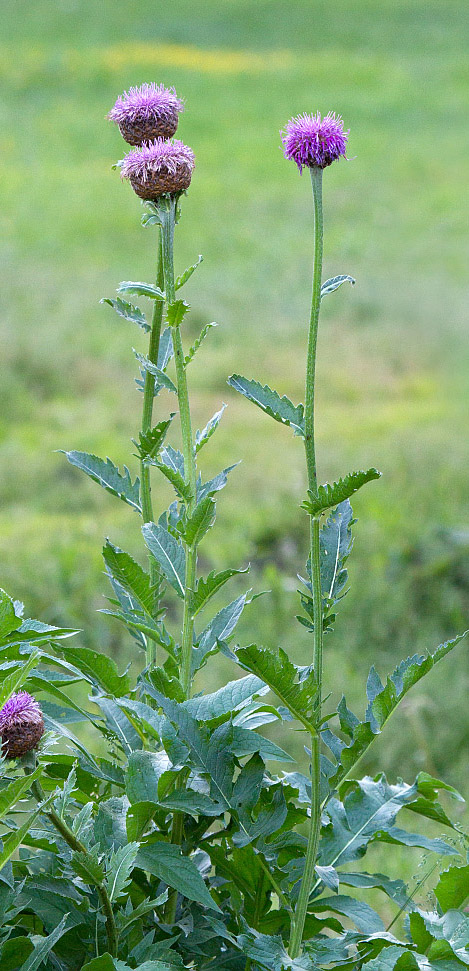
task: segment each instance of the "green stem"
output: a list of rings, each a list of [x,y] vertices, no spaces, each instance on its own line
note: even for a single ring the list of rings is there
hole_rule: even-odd
[[[317,476],[314,425],[315,383],[318,327],[321,295],[323,240],[322,185],[322,169],[313,166],[310,170],[313,194],[314,212],[314,251],[311,308],[307,356],[305,404],[305,446],[308,487],[314,494],[317,490]],[[319,735],[311,736],[311,775],[312,787],[311,810],[304,872],[290,936],[289,953],[293,959],[297,958],[301,948],[308,904],[314,879],[320,831],[320,766]],[[320,566],[320,525],[318,517],[311,517],[310,528],[310,555],[312,590],[314,635],[313,664],[318,687],[316,706],[316,715],[319,723],[321,716],[322,687],[323,617]]]
[[[186,503],[187,516],[192,515],[196,502],[196,468],[186,371],[180,326],[172,326],[171,330],[177,379],[177,390],[184,461],[184,477],[190,491],[190,497]],[[194,622],[192,610],[192,601],[196,578],[197,546],[186,546],[185,586],[181,652],[180,681],[186,699],[190,697],[192,681],[192,657]],[[174,264],[173,245],[177,200],[175,196],[161,198],[159,206],[162,228],[164,286],[168,307],[175,303]],[[183,838],[183,830],[184,818],[182,813],[174,813],[170,842],[181,845]],[[175,919],[177,900],[177,891],[171,891],[165,909],[165,919],[167,923],[173,923]]]
[[[97,888],[105,916],[105,925],[109,951],[112,957],[117,957],[118,949],[118,933],[111,902],[105,884],[99,884]],[[44,809],[44,813],[73,851],[82,853],[87,856],[89,855],[87,848],[75,835],[68,825],[53,809]],[[36,780],[32,785],[31,790],[38,804],[43,803],[46,797],[39,782]],[[29,773],[31,769],[25,767],[25,771]]]
[[[157,364],[158,360],[163,310],[163,300],[155,300],[154,305],[149,345],[148,358],[152,363]],[[142,518],[144,523],[153,522],[153,513],[151,493],[150,465],[141,458],[140,468],[141,474],[141,488]],[[152,428],[155,376],[146,370],[144,382],[142,423],[142,434],[148,433]],[[159,232],[156,284],[159,288],[163,289],[163,269],[161,232]],[[149,553],[150,580],[153,588],[157,589],[160,576],[159,566],[153,556]],[[157,647],[155,641],[149,640],[147,644],[147,664],[150,668],[157,665]]]

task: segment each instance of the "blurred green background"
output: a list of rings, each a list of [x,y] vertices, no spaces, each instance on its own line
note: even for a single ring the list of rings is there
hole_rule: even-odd
[[[464,324],[468,258],[467,224],[462,199],[469,176],[464,114],[469,74],[466,46],[469,8],[462,0],[315,0],[177,0],[158,2],[18,0],[2,4],[0,169],[2,286],[0,420],[0,525],[1,585],[42,619],[83,628],[82,641],[111,653],[123,665],[135,649],[116,623],[98,612],[108,591],[99,550],[106,535],[144,561],[136,516],[70,467],[56,449],[81,448],[128,464],[142,403],[133,381],[137,371],[131,348],[146,349],[143,334],[99,304],[123,279],[152,280],[156,234],[140,225],[141,207],[111,166],[126,150],[118,130],[104,119],[119,92],[149,79],[174,85],[187,104],[178,132],[196,151],[197,166],[177,236],[177,269],[204,255],[204,262],[184,292],[192,307],[187,336],[194,338],[207,320],[218,321],[189,372],[197,428],[225,401],[229,404],[220,430],[201,455],[205,474],[242,459],[220,499],[218,523],[203,548],[202,569],[252,564],[252,587],[272,591],[244,612],[238,640],[282,645],[307,664],[311,641],[297,622],[296,572],[304,572],[307,522],[299,507],[305,488],[302,444],[226,387],[227,375],[236,370],[301,400],[310,285],[312,212],[310,183],[280,152],[279,128],[299,111],[339,111],[350,129],[349,157],[325,171],[325,277],[344,271],[358,278],[354,289],[344,287],[324,302],[320,334],[317,418],[320,481],[375,464],[384,474],[355,498],[356,540],[349,566],[351,589],[327,644],[326,675],[334,699],[345,681],[349,704],[363,711],[364,683],[371,662],[385,675],[406,654],[431,649],[466,626],[469,591],[467,496],[467,375],[469,348]],[[411,695],[364,766],[407,777],[424,766],[463,788],[469,735],[467,648],[463,647]],[[237,672],[224,660],[204,669],[208,687]],[[172,404],[164,392],[155,411],[160,417]],[[158,482],[162,509],[171,494]]]

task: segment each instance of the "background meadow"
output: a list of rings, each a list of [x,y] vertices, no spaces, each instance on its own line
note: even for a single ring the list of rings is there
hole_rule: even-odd
[[[304,570],[307,522],[299,507],[305,489],[301,443],[228,389],[225,378],[234,370],[268,383],[297,401],[303,397],[304,352],[310,288],[312,210],[309,180],[281,157],[279,130],[292,113],[337,110],[350,128],[349,160],[332,167],[325,175],[325,276],[350,272],[358,281],[354,289],[343,287],[324,302],[320,335],[317,417],[320,479],[326,481],[350,469],[376,465],[384,475],[355,498],[356,540],[349,566],[351,592],[326,643],[326,676],[333,694],[337,673],[348,679],[348,703],[361,709],[364,679],[373,660],[383,676],[405,654],[431,649],[466,626],[469,589],[467,497],[467,221],[462,203],[469,167],[463,118],[469,75],[466,46],[468,6],[458,0],[383,0],[315,0],[191,0],[115,2],[20,0],[2,6],[0,167],[1,285],[0,535],[1,585],[44,621],[82,628],[81,642],[111,653],[122,666],[136,656],[131,640],[113,620],[98,613],[108,592],[100,551],[105,536],[143,560],[143,547],[133,514],[70,467],[56,449],[83,449],[127,463],[143,405],[133,380],[138,374],[131,347],[144,351],[144,335],[98,303],[124,279],[153,279],[155,234],[141,227],[139,200],[109,167],[123,155],[124,143],[105,115],[122,89],[149,79],[174,85],[187,103],[179,133],[196,151],[197,167],[177,234],[176,263],[180,270],[202,253],[205,261],[188,286],[190,338],[210,319],[217,322],[189,374],[198,428],[225,401],[228,405],[220,429],[202,456],[207,474],[241,460],[219,502],[217,524],[204,548],[205,568],[251,565],[251,586],[272,591],[244,613],[238,640],[287,646],[303,664],[309,657],[309,635],[295,622],[297,573]],[[469,731],[467,648],[461,647],[440,672],[415,689],[363,768],[372,772],[379,761],[390,774],[410,776],[423,766],[463,789]],[[238,673],[223,659],[207,668],[210,686]],[[153,502],[162,509],[171,496],[155,477]],[[409,735],[418,745],[409,756]]]

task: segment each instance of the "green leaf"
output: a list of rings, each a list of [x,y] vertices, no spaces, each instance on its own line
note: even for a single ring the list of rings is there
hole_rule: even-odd
[[[128,808],[128,801],[126,797],[112,797],[109,799],[101,802],[94,823],[94,836],[99,845],[102,852],[108,852],[110,848],[114,848],[127,845],[128,841],[126,829],[126,815]]]
[[[91,762],[93,766],[97,769],[98,767],[91,754],[81,742],[63,722],[58,722],[52,717],[44,711],[43,714],[44,722],[47,729],[55,732],[61,739],[65,738],[69,739],[76,748],[85,756],[86,760]]]
[[[151,284],[136,282],[122,282],[117,289],[117,293],[121,293],[148,297],[154,299],[165,300],[165,294],[161,289]]]
[[[264,682],[256,676],[250,675],[237,680],[229,682],[217,691],[213,693],[195,697],[183,702],[183,706],[187,709],[194,718],[200,721],[208,721],[235,711],[244,705],[257,694],[264,694],[266,690]]]
[[[82,971],[116,971],[116,966],[113,959],[110,954],[107,952],[93,959],[82,967]]]
[[[131,804],[143,802],[159,803],[159,793],[158,788],[160,780],[165,777],[170,780],[173,774],[168,774],[171,768],[171,763],[165,752],[136,751],[130,755],[126,774],[126,792]]]
[[[455,638],[440,645],[433,655],[414,655],[401,662],[388,679],[384,687],[377,676],[374,668],[371,669],[367,687],[369,703],[365,722],[356,719],[351,734],[351,744],[341,747],[340,760],[335,772],[330,779],[330,787],[336,787],[350,772],[372,743],[375,737],[383,728],[391,714],[410,689],[450,652],[469,632],[465,632]]]
[[[180,597],[184,599],[185,565],[185,554],[183,546],[163,526],[153,523],[143,524],[142,531],[146,545],[157,561],[168,581]]]
[[[345,895],[338,894],[337,896],[326,898],[322,898],[315,902],[310,906],[309,910],[315,913],[321,913],[324,911],[336,912],[348,917],[362,933],[371,934],[379,933],[384,930],[384,926],[383,922],[376,912],[366,903]]]
[[[302,404],[296,406],[285,396],[280,397],[277,392],[267,386],[263,386],[257,381],[247,379],[237,374],[233,374],[228,380],[228,384],[254,403],[266,413],[277,421],[293,428],[296,435],[304,436],[304,409]]]
[[[217,573],[213,570],[205,580],[202,576],[198,581],[197,589],[194,594],[192,600],[192,614],[194,618],[215,594],[231,577],[249,572],[249,567],[243,570],[229,569]]]
[[[0,819],[7,815],[13,807],[14,808],[25,792],[29,790],[32,784],[35,780],[39,779],[43,771],[43,766],[38,766],[33,773],[16,779],[4,788],[0,790]]]
[[[222,408],[212,416],[202,431],[197,430],[195,437],[195,452],[198,453],[203,446],[212,436],[216,430],[226,407],[226,403],[223,403]]]
[[[126,826],[127,836],[130,841],[137,841],[139,842],[148,829],[158,809],[158,805],[151,801],[134,802],[128,809],[126,816]]]
[[[34,947],[33,943],[30,939],[23,937],[8,938],[3,944],[0,951],[0,965],[3,971],[17,971],[22,966],[24,961],[31,953]]]
[[[313,673],[309,673],[302,680],[300,671],[289,659],[287,655],[283,650],[279,649],[278,655],[264,648],[260,648],[255,645],[236,649],[236,657],[242,667],[252,672],[271,688],[294,717],[300,721],[309,732],[316,731],[313,715],[314,704],[317,696],[317,685]]]
[[[175,290],[179,289],[186,283],[203,260],[203,256],[200,254],[196,262],[183,271],[181,275],[176,278],[175,283]]]
[[[235,464],[223,470],[210,480],[204,483],[198,482],[197,487],[197,501],[199,502],[208,495],[212,495],[216,492],[219,491],[225,487],[227,483],[228,475],[239,463],[235,463]]]
[[[154,605],[154,595],[149,576],[138,563],[136,563],[130,555],[114,545],[107,539],[103,551],[103,555],[107,568],[111,574],[146,613],[151,615]]]
[[[190,308],[189,304],[180,298],[167,306],[167,319],[169,327],[179,327],[182,323],[185,315],[189,312]]]
[[[142,748],[142,739],[129,720],[119,707],[116,701],[102,696],[96,696],[94,699],[96,704],[101,708],[105,717],[109,729],[119,742],[125,754],[129,757],[132,752]]]
[[[0,683],[0,707],[2,707],[8,698],[20,688],[27,679],[30,672],[36,665],[40,659],[41,655],[35,651],[28,659],[27,661],[23,662],[3,678]]]
[[[344,282],[350,282],[351,286],[355,285],[356,281],[352,276],[348,275],[338,275],[334,277],[329,279],[322,284],[321,289],[321,299],[327,294],[332,292],[339,288]]]
[[[105,874],[104,868],[99,859],[96,851],[88,852],[76,851],[72,854],[71,861],[72,867],[76,874],[84,880],[89,886],[102,886],[104,880]]]
[[[143,370],[148,372],[156,378],[159,386],[164,387],[171,392],[177,394],[177,388],[174,383],[164,371],[152,362],[145,356],[133,349],[133,352],[139,364]]]
[[[247,602],[247,594],[243,594],[218,612],[199,636],[197,646],[192,649],[192,663],[194,672],[200,668],[211,653],[218,650],[220,641],[226,641],[233,631]]]
[[[334,604],[341,598],[348,578],[345,563],[351,551],[352,543],[351,527],[353,520],[352,508],[348,499],[336,507],[320,530],[320,568],[322,593],[328,607]]]
[[[22,826],[13,832],[6,838],[0,851],[0,870],[4,867],[21,844],[31,828],[34,822],[42,810],[39,808],[29,816]]]
[[[131,687],[131,681],[127,674],[119,675],[114,661],[106,655],[88,648],[63,647],[61,646],[56,649],[64,658],[70,661],[85,673],[93,683],[104,689],[108,693],[119,697],[128,693]]]
[[[67,931],[67,915],[64,915],[58,926],[45,938],[41,938],[33,937],[34,949],[22,966],[19,971],[37,971],[54,946]]]
[[[22,617],[17,615],[14,602],[4,590],[0,588],[0,637],[2,638],[21,627],[23,621]]]
[[[137,854],[139,850],[139,842],[130,842],[125,846],[121,847],[116,851],[112,853],[108,862],[106,876],[106,884],[111,902],[118,899],[125,891],[131,878],[131,874],[134,867]]]
[[[138,451],[138,455],[141,460],[149,460],[154,458],[158,452],[164,440],[170,425],[176,413],[172,413],[168,419],[160,422],[146,433],[139,432],[139,443],[134,441]]]
[[[64,453],[71,464],[85,472],[91,478],[112,494],[117,496],[141,513],[140,496],[140,483],[138,478],[132,483],[129,471],[125,465],[123,476],[108,457],[106,461],[92,454],[78,451],[65,451]]]
[[[107,298],[102,298],[100,301],[101,304],[109,304],[117,313],[117,314],[125,319],[136,323],[146,332],[150,331],[151,327],[146,320],[145,314],[137,307],[119,298],[115,299]]]
[[[452,866],[441,874],[438,882],[434,890],[434,893],[441,907],[443,912],[453,909],[462,909],[467,903],[469,896],[469,864],[462,866]]]
[[[327,483],[323,485],[319,486],[316,493],[308,492],[309,499],[302,503],[302,507],[306,509],[309,514],[315,517],[319,516],[320,514],[346,500],[365,484],[372,480],[380,478],[381,474],[375,468],[371,468],[365,471],[358,471],[347,474],[346,476],[331,484]]]
[[[215,524],[216,504],[214,499],[210,496],[207,496],[199,502],[198,502],[192,514],[186,521],[182,527],[179,527],[185,541],[189,547],[194,547],[198,546],[207,531]]]
[[[171,465],[166,464],[160,460],[153,463],[162,473],[172,485],[175,490],[178,497],[185,501],[189,501],[192,497],[191,487],[185,480],[182,474]]]
[[[141,847],[137,856],[136,865],[155,876],[190,900],[194,900],[203,906],[219,912],[219,908],[211,896],[200,873],[192,859],[183,856],[179,846],[159,842],[146,845]]]
[[[194,357],[211,328],[212,329],[218,325],[214,322],[210,322],[204,326],[198,338],[190,348],[187,354],[184,359],[184,363],[185,367],[189,364]]]

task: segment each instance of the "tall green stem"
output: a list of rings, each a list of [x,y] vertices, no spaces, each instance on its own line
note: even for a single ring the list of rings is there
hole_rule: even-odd
[[[187,516],[192,515],[196,502],[196,468],[186,371],[180,326],[171,326],[171,330],[177,379],[177,386],[184,464],[184,475],[190,497],[187,502]],[[192,657],[194,622],[192,614],[192,601],[195,584],[197,559],[197,546],[186,546],[185,584],[181,654],[180,679],[185,699],[190,697],[192,678]],[[161,198],[159,207],[162,227],[162,238],[164,285],[168,309],[175,303],[174,260],[173,249],[177,199],[173,196]],[[176,812],[173,817],[171,840],[173,844],[182,844],[184,814]],[[177,892],[173,890],[169,895],[165,910],[165,919],[167,923],[173,923],[175,919],[177,900]]]
[[[148,355],[149,360],[157,366],[158,360],[163,310],[163,300],[155,300],[153,312]],[[141,477],[141,488],[142,518],[144,523],[153,522],[153,512],[151,494],[150,465],[142,458],[140,465]],[[142,433],[147,434],[152,427],[155,376],[146,370],[144,382],[142,426]],[[156,284],[159,289],[163,289],[164,282],[163,277],[162,243],[161,232],[159,233]],[[153,587],[157,587],[160,576],[159,567],[151,553],[149,557],[150,575],[150,580]],[[151,667],[156,665],[157,659],[157,652],[156,643],[149,638],[147,650],[147,665]]]
[[[314,425],[315,382],[318,328],[321,294],[323,243],[322,182],[322,169],[313,166],[310,170],[313,191],[314,213],[314,253],[311,310],[307,356],[305,405],[305,448],[309,491],[317,492],[317,478]],[[320,831],[320,767],[319,734],[311,736],[311,776],[312,788],[311,811],[304,872],[291,932],[289,952],[294,960],[300,952],[309,898],[314,879]],[[323,617],[320,566],[319,517],[311,517],[310,528],[310,555],[312,588],[314,636],[313,663],[318,689],[316,712],[318,723],[321,716],[323,636]]]

